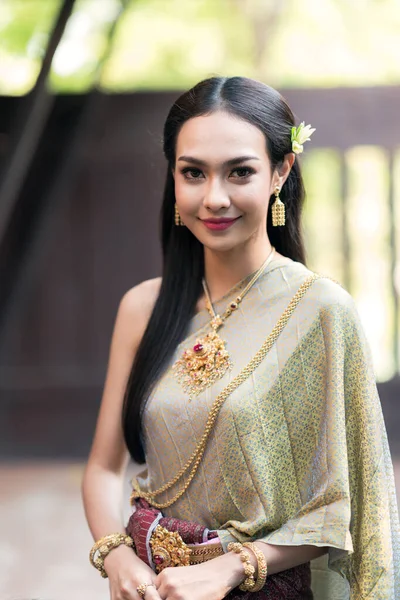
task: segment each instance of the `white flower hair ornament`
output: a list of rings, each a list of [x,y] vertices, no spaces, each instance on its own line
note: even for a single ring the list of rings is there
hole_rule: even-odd
[[[311,125],[304,126],[306,125],[303,121],[296,129],[295,125],[291,130],[291,135],[292,149],[293,153],[298,154],[303,153],[303,144],[310,139],[311,136],[316,129],[311,127]]]

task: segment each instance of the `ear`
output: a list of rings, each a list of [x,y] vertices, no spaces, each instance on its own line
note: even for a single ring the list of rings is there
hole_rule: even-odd
[[[275,169],[271,182],[272,184],[271,195],[277,186],[282,189],[285,182],[289,175],[293,165],[295,161],[295,153],[289,153],[285,155],[283,162]]]

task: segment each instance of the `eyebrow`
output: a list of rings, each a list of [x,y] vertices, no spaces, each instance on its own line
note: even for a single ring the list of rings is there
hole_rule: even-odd
[[[223,162],[223,167],[236,165],[243,162],[251,160],[255,160],[259,161],[260,160],[257,156],[246,155],[244,156],[236,157]],[[177,161],[182,161],[203,166],[207,166],[207,162],[201,159],[189,156],[180,156]]]

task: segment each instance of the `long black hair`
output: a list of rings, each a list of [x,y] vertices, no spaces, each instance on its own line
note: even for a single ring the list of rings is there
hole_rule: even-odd
[[[242,77],[212,77],[201,82],[178,98],[170,110],[165,123],[163,140],[164,152],[168,165],[161,215],[161,237],[163,257],[163,267],[161,288],[146,329],[136,353],[126,391],[123,410],[123,428],[126,444],[133,459],[139,463],[145,462],[145,452],[142,425],[143,410],[153,387],[161,375],[177,346],[184,338],[202,290],[201,280],[204,273],[204,255],[203,246],[187,227],[176,227],[174,219],[175,201],[174,182],[172,170],[175,165],[175,153],[177,137],[183,124],[193,117],[210,114],[216,111],[223,111],[251,123],[264,133],[272,171],[283,162],[285,154],[292,152],[291,143],[291,128],[295,124],[292,112],[283,97],[274,89],[260,82]],[[271,209],[267,213],[267,230],[270,242],[278,252],[296,261],[305,263],[305,255],[300,219],[304,196],[304,188],[299,164],[296,160],[281,191],[280,196],[286,207],[286,223],[284,227],[272,227]],[[271,206],[274,195],[268,200]]]

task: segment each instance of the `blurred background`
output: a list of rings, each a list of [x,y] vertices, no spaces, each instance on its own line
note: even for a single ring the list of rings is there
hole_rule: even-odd
[[[299,119],[317,128],[302,158],[308,196],[304,221],[309,267],[339,280],[355,299],[371,348],[399,486],[400,482],[400,116],[400,3],[396,0],[92,0],[0,0],[0,562],[0,600],[38,598],[52,600],[107,600],[108,585],[87,562],[92,541],[83,516],[79,490],[83,467],[90,446],[102,390],[113,323],[120,298],[126,290],[142,280],[159,275],[161,265],[158,238],[158,219],[165,169],[161,148],[161,128],[171,103],[181,91],[210,75],[244,75],[259,79],[281,90]]]

